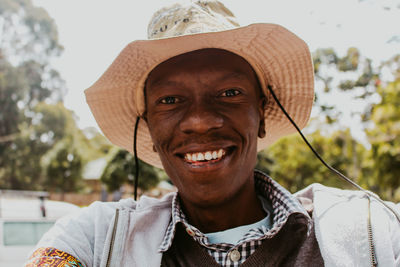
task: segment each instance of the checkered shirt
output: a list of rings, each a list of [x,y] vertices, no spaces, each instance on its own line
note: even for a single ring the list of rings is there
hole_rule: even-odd
[[[241,264],[261,245],[263,240],[267,238],[271,238],[276,235],[285,224],[291,214],[301,214],[308,220],[308,234],[310,233],[312,225],[311,219],[308,214],[296,198],[292,196],[289,192],[265,174],[257,170],[254,174],[256,190],[259,195],[270,201],[273,211],[272,226],[269,230],[265,225],[258,228],[252,229],[247,233],[235,244],[229,244],[225,243],[213,244],[209,243],[207,237],[195,227],[189,224],[180,206],[179,198],[175,195],[172,204],[172,218],[165,235],[162,243],[159,248],[159,252],[165,252],[171,247],[175,233],[177,224],[182,223],[186,230],[193,238],[197,242],[202,246],[206,248],[207,252],[222,266],[231,267],[235,267]],[[236,261],[230,260],[235,258]],[[236,254],[233,257],[232,253]]]

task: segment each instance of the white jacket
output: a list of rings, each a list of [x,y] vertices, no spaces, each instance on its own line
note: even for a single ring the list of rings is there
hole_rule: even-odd
[[[171,217],[171,203],[174,192],[167,195],[160,200],[146,197],[142,197],[137,203],[131,199],[126,199],[116,203],[108,203],[96,202],[74,215],[69,216],[58,221],[55,226],[42,238],[37,247],[54,247],[73,255],[86,266],[106,267],[108,262],[109,266],[135,266],[156,267],[160,266],[162,255],[158,250]],[[315,224],[315,234],[326,266],[371,266],[370,250],[369,246],[367,222],[368,214],[368,201],[364,193],[356,191],[342,190],[326,187],[319,184],[314,184],[295,194],[296,197],[309,198],[314,203],[313,216]],[[374,249],[379,266],[385,267],[400,266],[400,224],[393,214],[376,201],[371,200],[371,216]],[[400,212],[400,205],[390,204]]]
[[[313,216],[315,228],[315,233],[325,265],[326,266],[371,266],[371,256],[368,238],[368,199],[364,193],[360,191],[341,190],[339,189],[326,187],[319,184],[313,184],[294,195],[312,198],[314,207]],[[400,266],[400,223],[390,211],[377,201],[371,199],[371,220],[374,248],[378,265],[384,267]],[[387,203],[400,214],[400,205],[395,205],[392,203]]]

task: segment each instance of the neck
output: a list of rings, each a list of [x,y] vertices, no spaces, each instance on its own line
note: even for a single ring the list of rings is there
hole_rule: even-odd
[[[242,190],[232,197],[223,201],[224,202],[214,205],[205,207],[203,206],[198,206],[181,199],[182,207],[190,223],[204,233],[208,233],[222,231],[240,226],[254,223],[262,219],[266,216],[261,203],[256,194],[254,186],[254,179],[249,179],[249,181],[242,189]]]

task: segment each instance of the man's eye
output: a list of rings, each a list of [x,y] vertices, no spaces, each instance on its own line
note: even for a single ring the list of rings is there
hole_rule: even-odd
[[[242,93],[239,90],[235,89],[229,89],[227,90],[221,93],[223,94],[219,95],[222,97],[229,97],[236,96]]]
[[[160,100],[160,103],[165,104],[174,104],[178,102],[179,102],[177,97],[169,96],[165,97]]]

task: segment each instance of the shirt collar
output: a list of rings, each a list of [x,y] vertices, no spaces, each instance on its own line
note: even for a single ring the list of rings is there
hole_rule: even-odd
[[[272,237],[277,234],[287,221],[290,215],[295,214],[299,214],[307,220],[308,233],[310,233],[312,225],[312,221],[307,212],[296,198],[289,192],[268,176],[261,171],[255,170],[254,175],[256,189],[258,194],[270,201],[273,210],[272,227],[265,235],[267,237]],[[181,208],[178,194],[176,194],[173,199],[172,204],[172,218],[166,232],[163,240],[159,248],[159,252],[164,252],[168,250],[172,244],[173,239],[175,235],[177,223],[182,223],[187,228],[192,229],[197,237],[202,236],[206,239],[206,237],[196,228],[190,225],[187,220],[186,217]]]

